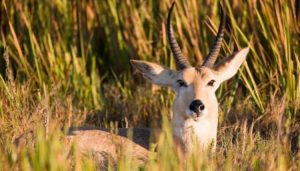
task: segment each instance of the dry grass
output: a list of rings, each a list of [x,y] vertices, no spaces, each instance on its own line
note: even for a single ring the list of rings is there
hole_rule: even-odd
[[[157,62],[174,69],[174,63],[167,44],[165,22],[170,1],[166,0],[130,1],[106,0],[67,1],[57,0],[51,2],[35,0],[5,0],[0,2],[0,155],[0,170],[92,170],[97,168],[90,159],[80,155],[76,148],[66,149],[58,140],[65,135],[59,130],[63,127],[89,125],[104,127],[116,126],[121,127],[163,127],[166,131],[158,145],[158,152],[141,170],[178,170],[180,162],[174,152],[168,122],[163,116],[169,116],[174,95],[170,90],[163,88],[151,92],[151,86],[138,74],[134,74],[129,63],[131,58]],[[261,1],[250,0],[244,1],[232,0],[224,2],[230,22],[221,54],[221,58],[233,51],[250,44],[251,50],[246,63],[237,76],[221,86],[217,93],[220,104],[220,116],[218,138],[218,147],[215,155],[197,154],[190,157],[184,167],[188,170],[299,170],[300,164],[299,139],[300,100],[300,31],[299,0]],[[174,28],[183,51],[193,63],[205,56],[213,39],[218,23],[218,1],[179,0],[174,11]],[[33,129],[33,139],[27,148],[14,149],[12,139]],[[128,158],[123,157],[118,166],[118,170],[130,170],[138,167],[131,164]]]

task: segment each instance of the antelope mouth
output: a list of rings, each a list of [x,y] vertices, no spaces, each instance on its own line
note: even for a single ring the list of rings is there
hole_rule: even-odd
[[[186,116],[187,114],[188,118],[192,118],[194,121],[198,121],[199,119],[205,115],[206,111],[206,110],[201,111],[197,112],[192,111],[188,109],[186,112]]]
[[[199,112],[195,113],[197,112],[192,112],[192,117],[194,121],[198,121],[199,119],[203,114],[203,112]]]

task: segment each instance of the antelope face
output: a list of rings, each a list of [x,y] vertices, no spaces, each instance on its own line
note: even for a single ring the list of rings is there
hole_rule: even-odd
[[[209,113],[214,113],[215,109],[215,106],[217,106],[217,102],[215,94],[215,90],[217,89],[218,85],[218,80],[217,73],[210,69],[203,66],[198,68],[191,67],[184,70],[178,74],[178,80],[176,81],[179,85],[175,85],[173,89],[174,89],[177,95],[174,104],[174,112],[181,114],[183,118],[188,118],[192,117],[195,121],[202,117],[206,116]]]
[[[173,113],[178,114],[184,118],[192,118],[197,121],[199,118],[207,116],[217,113],[218,103],[215,94],[215,92],[221,83],[235,75],[237,73],[238,69],[246,58],[249,51],[248,47],[226,58],[218,64],[214,65],[220,50],[225,28],[225,16],[221,9],[221,21],[217,35],[214,43],[203,63],[203,64],[192,67],[188,61],[183,55],[173,33],[171,25],[171,15],[175,3],[173,3],[169,11],[167,22],[167,33],[170,46],[176,63],[177,71],[166,68],[156,64],[144,61],[131,60],[132,65],[140,71],[146,79],[150,80],[152,83],[164,86],[172,87],[176,94],[176,98],[173,107]]]

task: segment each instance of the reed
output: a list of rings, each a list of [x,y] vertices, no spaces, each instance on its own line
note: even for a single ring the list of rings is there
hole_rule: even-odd
[[[151,85],[143,80],[130,66],[129,59],[140,59],[159,63],[171,68],[175,68],[166,37],[166,17],[171,1],[167,0],[128,1],[112,0],[76,0],[72,1],[60,0],[47,1],[33,0],[2,0],[0,6],[0,144],[0,170],[40,170],[78,170],[95,169],[96,165],[87,157],[76,152],[76,146],[72,149],[65,149],[58,139],[63,136],[59,131],[61,127],[88,125],[107,127],[162,127],[166,130],[157,146],[158,151],[145,166],[134,166],[126,155],[122,159],[117,169],[122,170],[140,169],[151,170],[179,169],[180,162],[173,149],[168,121],[174,95],[169,89],[152,87],[152,91],[148,90]],[[189,157],[185,168],[190,170],[296,170],[300,167],[299,138],[300,94],[300,48],[299,44],[300,28],[299,0],[264,1],[248,0],[229,0],[223,2],[230,20],[230,24],[225,35],[225,43],[221,51],[221,59],[231,52],[248,45],[251,49],[247,62],[236,77],[222,86],[217,92],[221,105],[218,148],[214,156],[196,154]],[[218,1],[208,0],[177,0],[173,21],[175,32],[184,53],[194,63],[198,59],[205,57],[216,33],[218,22]],[[35,148],[31,146],[20,150],[13,148],[12,139],[33,129],[36,137],[33,141]],[[62,163],[66,159],[70,164]]]

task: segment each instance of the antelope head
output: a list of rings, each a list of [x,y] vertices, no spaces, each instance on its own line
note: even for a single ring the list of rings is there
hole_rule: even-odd
[[[176,92],[176,96],[173,107],[173,127],[180,127],[178,128],[186,127],[188,122],[195,127],[198,137],[203,137],[208,136],[210,140],[216,138],[218,111],[218,104],[215,92],[222,82],[234,76],[243,62],[244,62],[249,51],[248,47],[241,50],[231,55],[215,65],[221,46],[225,29],[226,16],[221,8],[221,20],[217,35],[211,48],[203,63],[199,64],[194,67],[188,62],[187,58],[183,55],[179,46],[175,38],[171,24],[171,15],[175,3],[173,2],[168,14],[167,23],[167,34],[170,47],[176,63],[177,71],[173,70],[154,63],[137,60],[131,60],[132,65],[142,73],[144,77],[153,83],[159,85],[171,87]],[[184,129],[180,129],[174,132],[178,137],[183,136]],[[209,125],[205,127],[197,127],[196,124]],[[205,143],[205,140],[199,140]],[[207,121],[208,124],[203,123]]]

